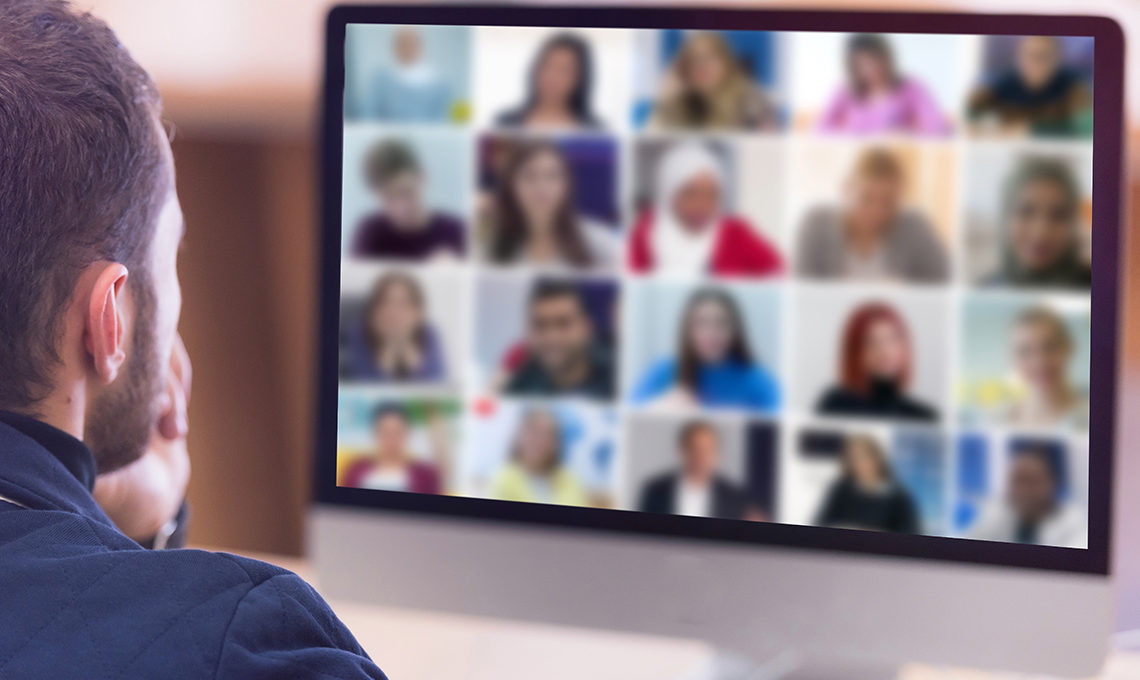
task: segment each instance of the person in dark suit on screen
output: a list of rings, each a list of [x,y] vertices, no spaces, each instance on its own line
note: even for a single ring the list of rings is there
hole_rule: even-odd
[[[741,519],[745,516],[747,504],[744,492],[718,471],[722,441],[716,427],[707,421],[691,421],[680,428],[677,442],[681,460],[678,468],[651,479],[643,488],[638,508],[642,512],[662,513],[726,519]]]

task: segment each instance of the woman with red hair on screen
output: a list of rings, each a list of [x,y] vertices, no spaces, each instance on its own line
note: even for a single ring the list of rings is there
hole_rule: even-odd
[[[938,415],[932,407],[910,397],[906,392],[912,372],[913,349],[907,326],[898,312],[887,303],[871,302],[856,308],[848,318],[841,341],[839,359],[840,383],[826,391],[818,402],[817,411],[823,415],[893,418],[921,421],[935,421]]]
[[[747,221],[740,217],[725,213],[726,173],[719,159],[706,145],[696,142],[686,142],[674,146],[665,152],[657,169],[654,209],[643,214],[632,231],[629,256],[631,270],[641,273],[651,272],[690,276],[715,275],[738,276],[764,276],[778,274],[783,269],[782,258],[775,248],[764,240]]]

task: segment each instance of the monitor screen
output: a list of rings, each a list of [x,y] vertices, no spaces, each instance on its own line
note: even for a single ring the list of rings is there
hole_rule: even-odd
[[[746,539],[749,526],[797,526],[803,544],[878,540],[877,534],[1082,549],[1089,547],[1093,252],[1093,36],[471,25],[348,22],[343,34],[343,84],[328,96],[338,97],[338,246],[335,348],[336,424],[335,485],[382,506],[412,495],[448,496],[447,512]]]

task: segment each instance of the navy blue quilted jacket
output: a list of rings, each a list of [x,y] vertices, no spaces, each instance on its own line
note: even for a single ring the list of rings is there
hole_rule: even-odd
[[[6,680],[39,679],[163,678],[168,679],[235,678],[254,680],[265,678],[385,678],[321,598],[299,577],[283,569],[237,556],[193,550],[146,551],[118,531],[91,497],[96,463],[83,443],[60,430],[22,416],[0,411],[0,677]]]

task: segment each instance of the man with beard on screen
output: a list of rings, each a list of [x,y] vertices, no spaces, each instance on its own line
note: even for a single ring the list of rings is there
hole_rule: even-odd
[[[146,550],[133,540],[150,534],[179,507],[189,471],[186,447],[189,362],[176,332],[182,302],[175,262],[185,227],[175,190],[173,158],[160,121],[161,105],[155,86],[105,24],[59,0],[5,0],[0,5],[0,579],[0,678],[384,678],[320,597],[296,575],[270,565],[230,555],[191,550]]]

